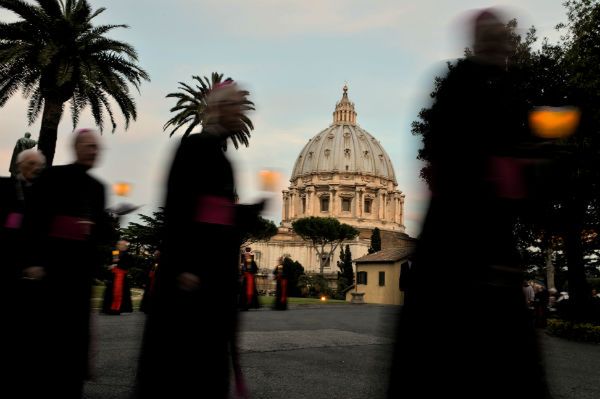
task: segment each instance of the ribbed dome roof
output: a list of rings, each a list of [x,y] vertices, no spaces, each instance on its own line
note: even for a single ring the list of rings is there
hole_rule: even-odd
[[[356,114],[353,103],[349,101],[347,94],[348,87],[344,86],[343,98],[336,104],[333,124],[310,139],[300,153],[298,157],[292,172],[291,181],[299,177],[316,173],[351,173],[369,175],[386,178],[397,184],[392,163],[388,155],[380,143],[369,133],[356,124]]]

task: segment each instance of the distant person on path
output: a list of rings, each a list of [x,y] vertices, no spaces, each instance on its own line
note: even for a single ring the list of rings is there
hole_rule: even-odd
[[[100,137],[95,129],[79,129],[74,133],[73,146],[76,160],[72,164],[52,167],[45,170],[33,187],[31,211],[25,220],[25,227],[31,239],[31,249],[26,255],[28,267],[23,271],[27,278],[41,280],[45,298],[40,305],[44,310],[45,316],[41,321],[42,327],[38,332],[37,341],[32,343],[38,349],[36,358],[29,359],[32,369],[29,376],[29,382],[22,389],[33,389],[32,397],[54,397],[64,399],[80,399],[84,381],[89,374],[90,300],[93,277],[97,275],[100,265],[99,246],[106,243],[110,236],[109,218],[105,211],[105,186],[87,172],[96,165],[100,150]]]
[[[120,239],[117,243],[117,252],[115,262],[109,266],[110,277],[107,283],[104,293],[102,310],[104,314],[117,315],[133,311],[130,286],[127,280],[128,272],[133,265],[133,260],[128,251],[129,242]]]
[[[157,273],[152,306],[148,314],[140,356],[136,396],[141,399],[188,398],[205,398],[223,399],[228,397],[232,363],[237,364],[236,338],[237,322],[237,301],[239,289],[239,252],[244,226],[256,222],[264,204],[237,205],[233,167],[224,152],[224,145],[230,138],[244,134],[246,111],[253,108],[247,98],[248,92],[241,90],[235,82],[228,80],[215,85],[206,97],[207,108],[202,132],[183,138],[174,158],[169,175],[166,194],[164,242],[161,251],[161,263]],[[236,381],[242,381],[240,373],[236,373]]]
[[[288,281],[285,268],[284,267],[284,261],[283,257],[278,257],[278,264],[273,272],[275,277],[276,285],[276,292],[274,306],[274,310],[287,310],[288,300]]]
[[[15,145],[12,155],[10,163],[9,171],[12,177],[18,175],[19,171],[17,164],[18,162],[17,158],[20,153],[28,149],[32,149],[37,144],[37,140],[31,139],[31,133],[26,132],[24,137],[18,139]]]
[[[511,397],[544,398],[549,397],[538,352],[535,332],[525,305],[521,286],[522,274],[513,234],[516,202],[524,195],[513,168],[515,147],[530,133],[525,130],[527,115],[515,94],[508,61],[514,50],[506,24],[495,10],[484,10],[473,19],[473,38],[472,53],[452,67],[437,90],[436,101],[429,110],[430,130],[426,144],[430,156],[432,196],[416,250],[409,291],[399,322],[388,398],[426,398],[449,397],[472,398],[507,398]],[[453,293],[452,299],[441,307],[438,292],[448,292],[449,286]],[[425,379],[433,382],[423,385]]]
[[[241,274],[241,287],[239,297],[239,306],[241,310],[247,310],[250,308],[259,308],[258,291],[256,283],[256,274],[258,271],[258,267],[255,261],[255,256],[250,247],[246,247],[242,253],[240,262]]]
[[[152,306],[152,301],[154,294],[155,288],[156,274],[157,274],[160,262],[160,250],[155,250],[153,257],[153,261],[151,266],[147,273],[146,278],[144,285],[144,291],[142,299],[140,305],[140,311],[147,313],[149,312]]]

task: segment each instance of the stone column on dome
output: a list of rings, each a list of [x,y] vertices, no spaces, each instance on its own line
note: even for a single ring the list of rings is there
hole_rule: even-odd
[[[283,190],[282,193],[283,193],[282,198],[283,196],[282,216],[282,221],[287,221],[289,218],[289,191],[287,190]]]
[[[355,209],[355,213],[353,216],[358,218],[362,218],[363,214],[363,206],[364,200],[363,196],[364,192],[364,187],[356,187],[356,198]]]
[[[290,219],[291,219],[295,218],[296,214],[296,207],[297,191],[296,189],[292,189],[290,190],[289,199],[290,206],[289,209]]]
[[[385,197],[384,199],[385,190],[381,189],[379,190],[378,191],[378,219],[380,220],[384,220],[385,210]]]
[[[337,203],[337,185],[331,185],[329,186],[330,190],[330,216],[337,216],[336,201]]]
[[[306,191],[306,215],[304,216],[313,216],[313,203],[312,203],[314,195],[314,191],[315,191],[314,187],[307,187],[305,191]]]
[[[400,224],[400,212],[401,214],[400,207],[400,193],[395,193],[394,196],[394,222],[398,224]]]
[[[404,226],[404,206],[405,196],[406,195],[402,194],[400,196],[400,215],[399,219],[400,221],[400,225]]]

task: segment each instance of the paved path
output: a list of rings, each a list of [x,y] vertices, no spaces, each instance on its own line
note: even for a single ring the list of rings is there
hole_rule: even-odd
[[[384,398],[392,346],[392,332],[398,308],[390,306],[362,305],[326,305],[322,306],[298,306],[282,313],[265,309],[242,313],[242,332],[240,342],[242,364],[253,399],[339,399]],[[136,368],[136,363],[144,317],[142,312],[117,316],[96,315],[95,320],[98,332],[96,381],[87,384],[86,393],[89,399],[129,399]],[[585,399],[600,398],[600,345],[586,344],[567,341],[541,334],[542,342],[546,357],[548,376],[555,399]]]

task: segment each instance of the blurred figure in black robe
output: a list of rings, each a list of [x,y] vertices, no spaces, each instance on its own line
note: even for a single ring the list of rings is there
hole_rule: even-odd
[[[410,273],[410,286],[405,288],[406,296],[399,323],[388,398],[421,398],[455,396],[463,398],[502,398],[513,397],[546,398],[548,394],[538,351],[535,333],[530,323],[521,287],[522,275],[512,231],[518,203],[525,195],[515,156],[526,125],[526,113],[511,92],[513,86],[507,71],[507,59],[513,50],[506,26],[493,11],[483,11],[475,18],[473,54],[451,69],[445,82],[440,86],[436,101],[431,110],[431,131],[426,144],[431,152],[432,196]],[[441,302],[437,293],[449,291],[455,293],[449,300]],[[420,383],[425,378],[433,383]]]
[[[143,296],[140,305],[140,312],[148,313],[152,306],[152,299],[154,296],[156,276],[159,267],[160,261],[160,250],[155,250],[153,257],[153,262],[147,272],[145,281],[143,286],[144,290]]]
[[[237,380],[241,385],[240,370],[235,347],[236,339],[239,254],[243,227],[255,221],[264,204],[243,206],[236,203],[233,169],[223,150],[228,138],[250,135],[242,118],[245,111],[252,109],[252,103],[246,100],[247,92],[239,90],[232,80],[215,86],[207,96],[207,108],[202,133],[189,135],[183,138],[174,158],[169,175],[165,205],[166,228],[161,256],[161,263],[156,276],[155,289],[148,315],[139,365],[137,392],[138,398],[228,398],[232,358]]]
[[[35,180],[45,165],[45,158],[42,153],[34,149],[27,149],[14,156],[14,176],[9,178],[0,178],[0,252],[2,256],[0,263],[0,302],[4,307],[5,336],[7,344],[4,358],[10,366],[4,374],[8,384],[7,391],[14,392],[27,382],[27,372],[31,367],[29,359],[35,352],[31,344],[35,339],[40,326],[36,324],[39,315],[34,314],[40,299],[40,282],[24,279],[22,273],[26,253],[35,249],[28,240],[23,223],[31,203],[31,193]]]
[[[32,240],[32,250],[28,252],[28,266],[24,271],[25,277],[41,280],[44,296],[43,301],[39,304],[45,315],[42,319],[43,327],[38,333],[38,341],[31,343],[39,350],[37,358],[28,360],[33,365],[29,379],[30,383],[22,388],[34,390],[30,397],[81,398],[84,380],[89,376],[90,300],[93,277],[97,275],[100,266],[99,245],[110,236],[110,226],[108,216],[105,211],[105,190],[103,184],[89,174],[88,170],[95,165],[100,149],[98,132],[90,129],[81,129],[75,132],[74,145],[76,160],[73,164],[50,167],[43,172],[34,186],[31,211],[25,220],[25,227]]]

